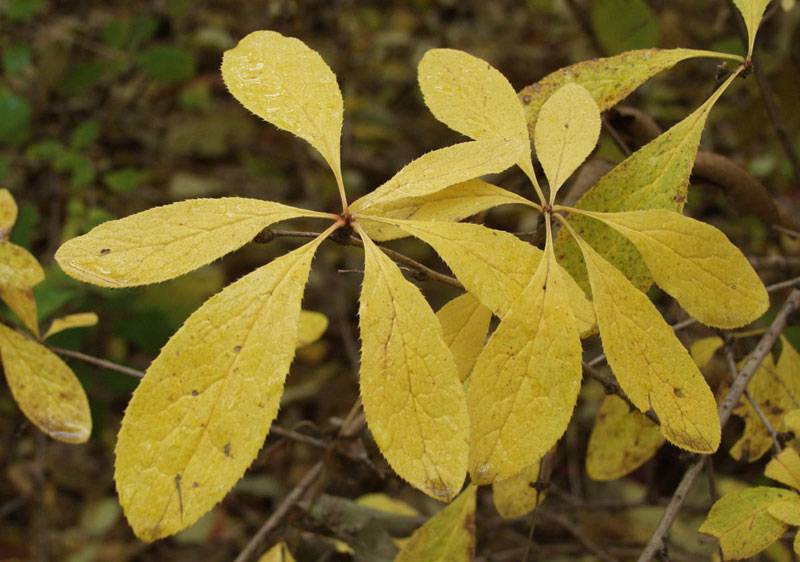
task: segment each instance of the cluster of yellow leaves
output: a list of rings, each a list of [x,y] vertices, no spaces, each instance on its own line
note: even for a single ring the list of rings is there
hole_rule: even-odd
[[[749,558],[757,554],[782,537],[789,527],[800,527],[800,455],[794,448],[786,448],[769,462],[765,470],[766,476],[792,489],[760,486],[726,494],[714,504],[699,531],[715,537],[719,540],[725,560]],[[794,546],[795,553],[800,554],[800,531],[795,535]]]
[[[4,324],[0,324],[0,353],[7,383],[15,400],[26,417],[38,428],[55,439],[69,443],[84,443],[89,437],[92,425],[87,398],[76,376],[62,360],[40,343],[37,309],[32,289],[44,279],[44,272],[36,259],[25,249],[7,240],[17,219],[17,207],[11,192],[0,188],[0,296],[30,332],[32,337],[25,336]],[[97,324],[97,317],[92,313],[83,313],[55,319],[41,340],[45,339],[63,330]]]
[[[767,292],[740,252],[717,230],[672,211],[652,209],[610,213],[597,207],[573,208],[554,205],[557,192],[594,148],[601,128],[597,94],[574,82],[559,86],[540,105],[531,135],[523,106],[507,79],[484,61],[450,48],[429,50],[419,65],[419,81],[427,105],[438,119],[471,140],[422,155],[372,192],[350,205],[342,182],[340,144],[344,105],[334,74],[318,54],[299,41],[267,30],[251,33],[223,57],[222,76],[231,94],[257,116],[308,141],[331,167],[342,202],[342,214],[309,211],[271,202],[233,197],[175,203],[104,224],[62,246],[55,257],[70,276],[106,287],[135,286],[169,279],[202,266],[245,244],[260,230],[280,221],[306,216],[333,222],[317,239],[232,283],[200,307],[171,339],[151,365],[127,408],[117,446],[116,483],[127,517],[138,536],[148,541],[170,535],[194,522],[224,496],[253,460],[272,423],[298,338],[301,299],[314,255],[323,240],[338,228],[352,226],[364,243],[365,271],[360,302],[362,357],[360,384],[367,423],[382,453],[399,476],[434,498],[449,502],[461,489],[468,469],[475,484],[527,481],[543,455],[560,439],[571,417],[581,380],[581,337],[598,327],[612,369],[638,408],[657,412],[665,438],[688,450],[708,453],[719,446],[719,423],[712,394],[688,354],[651,303],[572,223],[597,223],[628,240],[660,286],[701,321],[717,327],[735,327],[756,319],[767,306]],[[410,235],[433,246],[470,293],[449,304],[436,316],[417,287],[410,283],[375,242]],[[646,184],[661,193],[686,183],[704,118],[731,78],[686,126],[620,165],[633,177],[660,169],[662,161],[680,163]],[[512,202],[545,212],[546,244],[542,251],[509,234],[458,221],[478,211]],[[553,219],[574,239],[585,266],[593,301],[557,257]],[[530,178],[538,204],[475,178],[515,165]],[[678,52],[653,65],[645,55],[647,74],[693,56],[731,56]],[[549,199],[536,178],[530,148],[532,140],[549,184]],[[491,313],[502,321],[482,349]],[[604,97],[624,96],[629,81]]]

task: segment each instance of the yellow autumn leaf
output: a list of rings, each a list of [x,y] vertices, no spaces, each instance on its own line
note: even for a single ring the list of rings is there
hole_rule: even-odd
[[[459,221],[488,209],[503,205],[512,204],[530,205],[530,201],[514,193],[478,179],[474,179],[450,186],[440,191],[421,197],[410,197],[391,201],[383,205],[377,204],[369,207],[368,214],[389,218],[423,221],[439,221],[454,222]],[[382,241],[409,236],[406,232],[392,225],[370,221],[361,224],[365,231],[373,240]]]
[[[615,395],[607,395],[597,415],[596,420],[589,439],[586,463],[588,477],[598,481],[610,481],[623,477],[637,469],[653,457],[664,443],[664,439],[657,425],[636,410],[631,411],[627,403]]]
[[[12,194],[6,189],[0,189],[0,239],[6,238],[12,229],[17,219],[18,209]]]
[[[762,282],[744,255],[722,232],[710,225],[668,210],[654,209],[650,210],[609,213],[588,213],[592,217],[610,226],[630,240],[638,250],[657,284],[674,298],[692,316],[707,325],[725,329],[737,328],[756,320],[766,311],[769,305],[769,297]]]
[[[226,197],[215,199],[193,199],[154,208],[117,220],[102,223],[88,233],[64,243],[56,253],[56,260],[67,274],[81,281],[107,287],[129,287],[165,281],[197,269],[244,245],[263,229],[274,223],[292,218],[324,215],[267,201],[234,197]]]
[[[724,344],[723,340],[718,335],[706,338],[702,338],[693,342],[690,347],[690,355],[697,365],[698,367],[702,369],[707,366],[715,354]]]
[[[7,241],[0,241],[0,286],[21,289],[28,289],[40,283],[44,278],[44,273],[38,261],[26,249]]]
[[[490,310],[483,306],[475,297],[468,293],[464,293],[445,304],[436,314],[442,327],[444,341],[452,352],[457,366],[460,380],[464,382],[469,376],[480,352],[485,344],[492,315]]]
[[[788,342],[784,342],[783,351],[777,365],[769,354],[764,358],[748,386],[749,395],[775,430],[780,432],[784,430],[784,414],[797,406],[800,400],[800,380],[797,375],[800,371],[798,354]],[[743,396],[733,413],[743,418],[745,426],[741,437],[729,451],[734,459],[744,462],[753,462],[761,458],[770,448],[773,442],[771,434],[765,427],[761,418],[748,401]]]
[[[787,529],[786,525],[768,513],[771,505],[787,500],[796,494],[788,490],[769,487],[754,487],[725,495],[714,504],[698,531],[716,537],[719,541],[725,560],[749,558],[760,552],[779,539]]]
[[[528,134],[523,109],[514,89],[505,77],[487,62],[465,52],[451,49],[431,49],[426,52],[418,66],[418,79],[426,104],[436,118],[454,130],[474,139],[503,137],[520,139],[528,143]]]
[[[542,106],[550,96],[565,84],[576,83],[588,90],[599,107],[600,111],[604,111],[616,105],[623,100],[642,84],[655,75],[670,68],[679,62],[694,58],[706,58],[729,59],[742,63],[742,57],[735,55],[708,51],[680,49],[647,49],[633,50],[614,56],[587,60],[556,70],[539,81],[522,89],[519,93],[524,109],[530,132],[533,131]]]
[[[475,532],[476,486],[470,486],[451,503],[431,518],[412,534],[396,558],[394,562],[470,562],[474,554],[475,546]]]
[[[756,37],[762,18],[770,0],[734,0],[734,3],[741,13],[747,29],[748,35],[748,57],[752,54]]]
[[[800,526],[800,496],[795,495],[790,498],[775,503],[769,506],[768,511],[770,515],[787,524],[793,526]]]
[[[542,105],[535,128],[534,142],[536,154],[544,170],[550,186],[550,200],[552,204],[558,190],[595,148],[599,138],[601,124],[599,108],[591,95],[583,86],[571,82],[561,87]]]
[[[672,443],[687,450],[700,453],[713,453],[720,444],[720,426],[715,399],[698,368],[672,330],[646,295],[637,290],[623,274],[604,259],[583,240],[578,238],[588,270],[603,347],[610,366],[620,384],[637,408],[644,411],[652,408],[659,418],[663,435]]]
[[[800,436],[800,409],[796,408],[786,413],[784,417],[784,425],[787,431],[790,431],[796,435],[794,436]]]
[[[489,229],[482,225],[467,223],[445,223],[418,221],[404,221],[374,217],[365,217],[371,221],[392,224],[431,245],[446,263],[468,291],[495,314],[502,318],[510,306],[518,297],[536,271],[542,256],[541,250],[507,232]],[[564,289],[569,295],[569,302],[578,323],[580,334],[589,334],[595,325],[594,311],[585,294],[569,275],[563,275]]]
[[[380,209],[395,201],[431,195],[454,185],[489,174],[502,172],[514,164],[523,152],[525,145],[518,139],[493,138],[489,139],[465,142],[429,152],[409,163],[384,184],[359,199],[349,207],[355,214],[374,214],[372,208]]]
[[[330,230],[312,242],[253,271],[210,298],[174,334],[148,369],[129,403],[119,434],[116,449],[115,478],[120,500],[129,523],[138,537],[148,542],[185,529],[220,501],[241,477],[258,452],[277,413],[285,379],[295,352],[302,296],[315,250]]]
[[[468,420],[464,390],[459,379],[455,361],[444,340],[441,327],[434,313],[418,288],[405,279],[401,271],[367,236],[360,232],[364,243],[366,264],[359,311],[362,352],[360,387],[367,424],[380,450],[396,473],[412,485],[439,501],[450,501],[461,488],[466,473],[467,457]]]
[[[295,560],[285,543],[281,542],[275,545],[258,559],[258,562],[295,562]]]
[[[302,310],[300,314],[299,321],[297,347],[301,347],[315,342],[320,339],[327,329],[329,322],[327,316],[318,312]]]
[[[71,369],[56,355],[38,343],[23,336],[0,323],[0,352],[7,382],[13,396],[23,413],[35,426],[54,439],[68,443],[82,443],[87,441],[91,433],[92,422],[87,399],[83,389]]]
[[[35,336],[39,337],[38,314],[37,305],[31,288],[24,288],[4,287],[0,286],[0,298],[16,315],[25,327],[29,329]]]
[[[606,174],[573,206],[586,211],[613,212],[652,209],[682,210],[688,195],[689,180],[704,126],[714,104],[738,75],[734,73],[693,113],[634,153]],[[647,267],[635,247],[630,241],[610,227],[588,217],[571,215],[570,225],[606,259],[626,275],[641,290],[648,288],[652,281]],[[556,254],[563,266],[588,293],[589,289],[586,270],[580,250],[569,234],[562,229],[556,237]]]
[[[545,492],[537,490],[535,484],[540,480],[540,462],[536,462],[513,477],[503,480],[495,481],[492,485],[492,494],[494,506],[503,519],[511,519],[521,517],[533,511],[545,499]]]
[[[780,453],[772,458],[767,465],[764,473],[767,477],[786,485],[796,490],[800,491],[800,455],[794,448],[784,448]]]
[[[51,336],[62,331],[75,328],[86,327],[90,327],[96,325],[98,321],[98,316],[94,313],[80,313],[72,314],[59,318],[54,319],[50,326],[42,338],[46,339]]]
[[[274,31],[255,31],[243,38],[236,47],[225,52],[221,69],[223,79],[229,91],[245,108],[268,122],[309,142],[325,158],[341,185],[340,141],[343,118],[343,100],[335,75],[319,54],[297,39],[284,36]]]
[[[470,379],[467,400],[470,416],[470,473],[474,482],[481,485],[513,477],[542,458],[562,436],[572,415],[581,381],[581,345],[577,325],[571,309],[562,271],[557,267],[552,249],[548,246],[535,274],[509,310],[479,356]]]

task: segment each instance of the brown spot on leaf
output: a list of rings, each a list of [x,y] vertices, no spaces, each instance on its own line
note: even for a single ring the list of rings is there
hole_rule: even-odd
[[[106,255],[110,253],[112,249],[108,248],[104,248],[100,250],[100,255]]]
[[[673,389],[674,395],[679,398],[683,398],[685,394],[684,393],[682,389],[677,387]]]
[[[234,353],[239,353],[241,351],[242,347],[243,346],[238,345],[233,348]]]
[[[191,395],[195,397],[199,395],[199,392],[196,390],[194,388],[191,392]]]
[[[232,456],[230,452],[231,448],[231,445],[228,441],[223,447],[223,454],[224,452],[225,456],[230,457]]]

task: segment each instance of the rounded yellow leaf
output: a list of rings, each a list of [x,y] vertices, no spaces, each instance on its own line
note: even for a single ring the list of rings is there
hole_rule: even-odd
[[[772,458],[766,466],[764,474],[768,477],[794,489],[800,492],[800,455],[794,448],[785,448],[777,455]]]
[[[615,395],[607,395],[597,415],[596,421],[589,439],[586,463],[588,477],[598,481],[610,481],[623,477],[637,469],[653,457],[664,443],[664,439],[660,432],[659,427],[638,411],[630,409],[627,403]]]
[[[17,219],[18,209],[13,196],[7,189],[0,189],[0,238],[6,238],[12,229]]]
[[[115,479],[120,501],[130,525],[140,539],[150,541],[176,533],[197,520],[223,498],[244,473],[257,454],[278,411],[285,378],[295,353],[301,300],[314,253],[327,232],[314,241],[246,275],[206,301],[169,340],[143,377],[125,412],[116,447]]]
[[[492,315],[490,311],[469,293],[464,293],[445,304],[436,314],[442,327],[444,340],[452,352],[458,368],[459,376],[462,382],[467,379],[485,343]]]
[[[800,526],[800,496],[795,495],[790,498],[771,504],[768,509],[769,514],[781,521],[789,525],[796,526]]]
[[[224,53],[222,65],[222,77],[229,91],[245,108],[268,122],[309,142],[326,160],[336,176],[340,179],[340,141],[343,118],[343,100],[335,75],[319,54],[301,41],[273,31],[255,31],[243,38],[236,47]]]
[[[11,287],[19,289],[28,289],[40,283],[44,278],[44,273],[38,261],[26,249],[7,241],[0,241],[0,286]]]
[[[45,347],[0,324],[0,352],[7,382],[15,400],[28,419],[42,431],[57,440],[69,443],[82,443],[87,441],[91,433],[92,423],[88,402],[80,383],[70,368],[58,357]]]
[[[699,368],[703,369],[711,360],[715,354],[724,344],[721,338],[717,336],[705,338],[697,340],[690,345],[690,353],[693,359]]]
[[[513,477],[507,479],[494,482],[492,486],[492,495],[495,508],[504,519],[511,519],[521,517],[533,511],[545,499],[545,492],[538,490],[535,486],[540,478],[540,462],[537,462]]]
[[[599,108],[590,93],[582,85],[570,83],[561,87],[544,103],[539,114],[535,129],[534,142],[537,157],[542,165],[550,186],[550,199],[552,203],[559,189],[594,149],[599,138],[601,123]]]
[[[68,275],[82,281],[106,287],[129,287],[165,281],[192,271],[217,259],[251,241],[261,230],[274,223],[292,218],[321,215],[268,201],[231,197],[214,199],[192,199],[155,208],[120,219],[103,223],[84,235],[68,241],[59,248],[54,257]]]
[[[21,321],[23,325],[27,328],[38,338],[39,334],[38,317],[37,305],[31,288],[0,287],[0,297]]]
[[[439,501],[450,501],[462,487],[466,471],[469,427],[464,390],[458,375],[455,361],[443,338],[441,326],[426,300],[417,288],[404,278],[398,267],[362,232],[366,264],[359,311],[362,346],[360,388],[367,424],[380,450],[396,473],[412,485]]]
[[[43,337],[45,339],[57,333],[70,329],[84,327],[90,327],[96,325],[98,321],[98,316],[94,313],[77,313],[54,319],[47,331]]]
[[[302,310],[300,316],[298,330],[298,338],[297,347],[301,347],[315,342],[320,339],[327,329],[329,322],[327,316],[318,312]]]

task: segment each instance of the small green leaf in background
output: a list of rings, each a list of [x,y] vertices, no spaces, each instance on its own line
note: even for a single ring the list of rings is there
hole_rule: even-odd
[[[196,69],[196,61],[192,53],[182,48],[169,45],[155,45],[146,49],[138,56],[137,61],[144,74],[150,78],[165,83],[174,83],[186,81],[194,76]]]
[[[27,136],[29,132],[32,111],[29,103],[26,99],[16,95],[7,89],[0,88],[0,143],[15,144],[24,140]]]
[[[591,15],[592,25],[599,42],[608,54],[616,54],[629,50],[648,48],[657,46],[659,37],[658,23],[654,12],[644,0],[595,0]]]
[[[142,15],[131,18],[116,19],[110,23],[103,29],[101,35],[103,43],[111,47],[122,50],[134,50],[153,37],[158,27],[158,21],[152,17]]]
[[[62,96],[69,97],[77,96],[86,92],[98,83],[102,78],[105,72],[109,67],[104,62],[98,61],[89,61],[87,62],[81,62],[71,65],[57,86],[57,90]]]
[[[73,148],[80,150],[88,147],[98,138],[100,131],[100,125],[98,121],[94,120],[87,120],[82,123],[72,131],[71,136],[70,143]]]
[[[107,172],[103,177],[103,183],[112,191],[120,193],[129,193],[136,190],[140,186],[146,175],[142,169],[127,167]]]
[[[6,3],[0,4],[4,9],[5,14],[9,20],[16,22],[22,22],[27,20],[38,14],[45,8],[45,4],[44,0],[10,0]]]
[[[29,48],[25,45],[17,44],[5,48],[3,52],[2,59],[3,71],[8,76],[13,76],[22,72],[31,65],[32,56]]]

